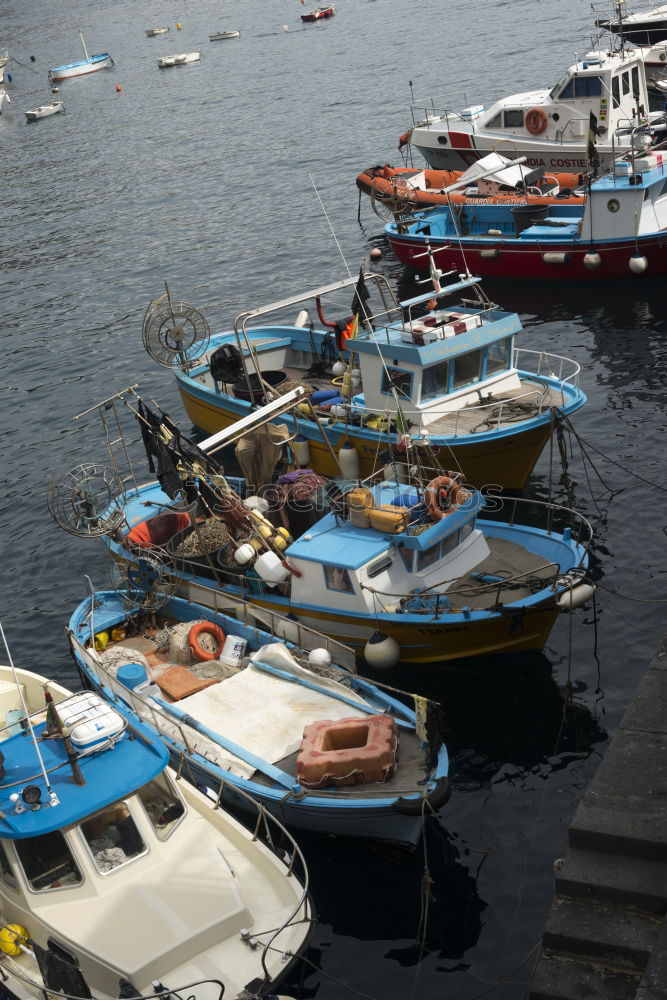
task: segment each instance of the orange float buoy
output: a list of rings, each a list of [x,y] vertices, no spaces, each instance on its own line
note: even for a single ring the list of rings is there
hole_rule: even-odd
[[[122,90],[120,84],[116,84],[115,87],[116,92],[120,93]]]

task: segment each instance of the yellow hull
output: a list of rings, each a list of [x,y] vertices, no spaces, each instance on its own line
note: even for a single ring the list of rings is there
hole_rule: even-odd
[[[495,486],[511,490],[523,489],[537,460],[552,432],[551,422],[546,422],[514,434],[483,440],[466,439],[439,450],[442,467],[461,469],[466,483],[478,489]],[[195,426],[211,435],[238,421],[238,414],[223,409],[221,403],[213,406],[191,394],[179,385],[182,402],[188,417]],[[356,434],[352,426],[345,434],[358,453],[361,478],[371,475],[382,465],[378,455],[389,445],[379,437],[376,443]],[[324,441],[309,440],[310,456],[309,467],[320,474],[332,478],[340,475],[340,471]]]

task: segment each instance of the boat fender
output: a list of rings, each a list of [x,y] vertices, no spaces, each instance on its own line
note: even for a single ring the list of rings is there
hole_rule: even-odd
[[[22,947],[26,945],[29,936],[26,928],[17,924],[9,924],[3,926],[0,930],[0,951],[6,955],[17,956],[21,954]]]
[[[444,776],[436,780],[435,788],[425,797],[430,811],[436,812],[445,805],[451,796],[452,788],[448,777]],[[400,795],[392,804],[393,809],[403,815],[410,815],[414,816],[421,815],[424,808],[424,797],[408,798]]]
[[[435,478],[429,483],[424,492],[424,496],[428,513],[435,522],[452,513],[462,501],[461,486],[448,476],[440,476]],[[445,512],[440,505],[441,499],[446,499],[451,508]]]
[[[398,663],[400,658],[400,647],[396,640],[386,634],[376,631],[365,644],[364,651],[364,659],[369,666],[376,669],[390,669]]]
[[[592,597],[595,592],[595,586],[589,583],[582,582],[570,588],[561,594],[557,600],[558,607],[562,611],[568,612],[576,609],[587,603]]]
[[[557,252],[553,251],[543,253],[542,256],[543,261],[548,264],[566,264],[570,262],[571,254],[567,252]]]
[[[298,434],[292,443],[292,448],[298,465],[304,467],[310,463],[310,453],[309,442],[302,434]]]
[[[338,462],[342,476],[347,479],[358,479],[360,470],[359,456],[357,451],[353,444],[347,439],[341,446],[338,453]]]
[[[546,113],[540,108],[533,108],[526,112],[525,119],[525,128],[533,135],[540,135],[547,129],[548,119]]]
[[[601,255],[598,253],[588,253],[584,255],[583,262],[585,268],[589,270],[594,270],[601,266]]]
[[[648,261],[645,256],[638,254],[631,255],[629,262],[629,268],[632,273],[637,274],[642,274],[648,269]]]
[[[200,622],[192,626],[188,634],[188,646],[193,656],[199,661],[206,661],[218,659],[223,649],[225,641],[225,634],[221,628],[217,624],[209,622]],[[217,644],[215,651],[209,651],[203,648],[199,642],[199,636],[203,633],[212,636],[215,640]]]

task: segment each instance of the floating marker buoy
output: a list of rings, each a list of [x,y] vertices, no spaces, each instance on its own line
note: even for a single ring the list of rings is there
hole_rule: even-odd
[[[382,252],[379,248],[375,247],[370,252],[370,258],[376,260],[382,258]]]
[[[283,25],[283,31],[287,32],[289,30],[288,25]]]
[[[307,466],[310,461],[310,450],[308,441],[302,434],[298,434],[294,440],[292,446],[297,463],[301,466]]]
[[[338,459],[341,472],[344,478],[351,479],[357,479],[359,476],[359,456],[357,450],[349,440],[345,440],[341,446],[338,453]]]
[[[17,924],[10,924],[2,927],[0,931],[0,951],[7,955],[16,956],[21,954],[21,944],[25,944],[28,938],[28,933],[27,929]]]
[[[180,31],[182,26],[181,23],[177,23],[176,26],[177,30],[179,30]]]
[[[30,61],[34,63],[36,60],[36,59],[32,54],[30,57]]]
[[[13,76],[11,72],[8,72],[6,75],[6,79],[8,82],[12,82],[13,78]]]
[[[59,93],[59,87],[55,86],[51,88],[51,92],[55,94],[55,93]]]
[[[319,647],[311,650],[308,656],[308,662],[314,666],[327,667],[331,665],[332,659],[331,655],[327,649]]]
[[[629,267],[632,273],[637,274],[642,274],[648,269],[648,261],[645,256],[638,254],[633,254],[629,261]]]
[[[586,268],[590,270],[595,270],[600,266],[601,262],[601,257],[599,253],[586,253],[583,259],[583,263]]]
[[[379,669],[389,669],[395,666],[399,662],[400,656],[400,647],[394,638],[376,630],[367,642],[364,648],[364,658],[369,666]]]
[[[123,90],[122,89],[120,84],[116,84],[115,87],[116,92],[119,93]]]

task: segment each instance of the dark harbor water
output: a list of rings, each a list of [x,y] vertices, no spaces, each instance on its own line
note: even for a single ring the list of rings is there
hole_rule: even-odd
[[[242,311],[355,272],[372,246],[383,247],[382,226],[365,201],[358,223],[355,175],[370,163],[398,162],[397,138],[409,125],[410,80],[416,97],[434,93],[452,108],[556,81],[575,55],[587,50],[594,15],[578,0],[537,8],[532,0],[451,0],[338,0],[335,19],[302,27],[298,0],[143,0],[4,1],[0,13],[0,41],[19,61],[0,122],[4,164],[0,285],[2,326],[0,535],[3,591],[0,612],[17,664],[75,683],[62,628],[85,591],[84,572],[102,587],[110,579],[102,544],[69,537],[52,523],[45,504],[47,481],[83,461],[106,460],[96,424],[73,424],[72,416],[133,382],[179,419],[183,416],[171,377],[144,354],[140,336],[142,311],[168,280],[171,290],[201,308],[216,331]],[[665,562],[665,372],[667,357],[664,282],[636,278],[625,284],[554,288],[490,287],[496,302],[521,314],[525,327],[519,345],[576,358],[588,403],[574,421],[601,479],[575,446],[569,458],[575,501],[595,527],[596,608],[558,621],[544,653],[391,674],[388,682],[437,697],[447,713],[454,795],[426,836],[426,853],[398,861],[357,843],[304,836],[320,923],[308,958],[317,966],[289,985],[295,995],[327,1000],[353,994],[388,1000],[470,1000],[483,996],[511,1000],[524,997],[553,889],[553,861],[565,851],[567,824],[664,630]],[[52,99],[46,79],[47,68],[80,58],[79,29],[91,52],[111,51],[115,68],[60,85],[68,113],[27,126],[23,111]],[[159,72],[157,57],[201,48],[202,63]],[[543,499],[548,489],[548,455],[544,455],[526,493]],[[379,266],[405,290],[414,287],[387,253]],[[208,33],[239,28],[240,40],[210,44]],[[432,878],[432,902],[422,911],[423,870]],[[169,36],[148,40],[145,28],[170,24]]]

